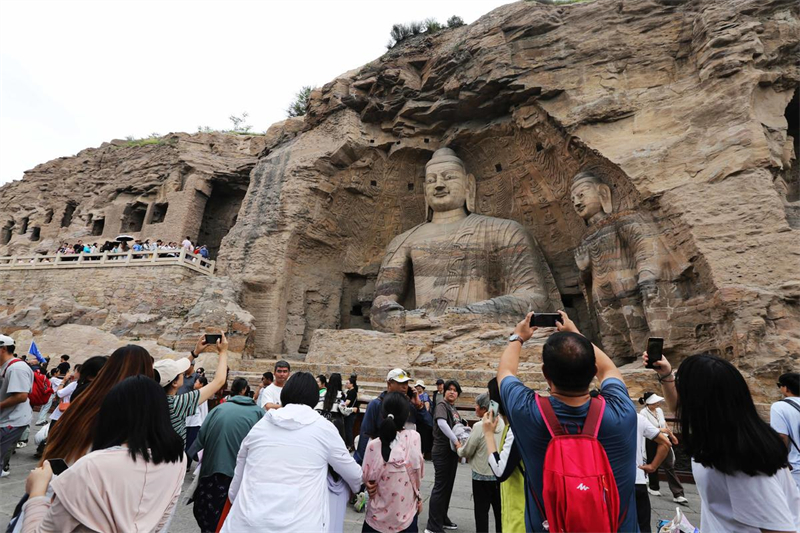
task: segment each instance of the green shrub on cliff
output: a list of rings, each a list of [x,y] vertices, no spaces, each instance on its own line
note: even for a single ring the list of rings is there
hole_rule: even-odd
[[[295,117],[302,116],[306,114],[312,88],[311,86],[305,86],[295,94],[295,99],[286,110],[287,117]]]
[[[409,38],[422,34],[432,34],[446,29],[450,29],[464,25],[464,20],[457,16],[451,16],[446,25],[438,22],[435,18],[429,18],[422,22],[418,21],[402,24],[394,24],[391,29],[390,34],[390,39],[386,46],[389,49],[393,48],[395,45]]]

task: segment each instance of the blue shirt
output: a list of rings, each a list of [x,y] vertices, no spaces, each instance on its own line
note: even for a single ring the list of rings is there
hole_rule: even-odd
[[[604,448],[613,471],[620,498],[620,532],[638,532],[635,499],[636,448],[637,430],[637,414],[624,384],[618,378],[608,378],[601,384],[601,394],[607,402],[597,438]],[[502,380],[500,388],[502,401],[523,460],[528,484],[542,502],[543,467],[546,450],[551,438],[535,400],[535,391],[526,387],[520,380],[512,375]],[[571,407],[553,398],[552,405],[558,418],[570,433],[576,433],[582,426],[588,412],[589,402],[579,407]],[[543,532],[542,519],[534,499],[526,493],[526,532]]]

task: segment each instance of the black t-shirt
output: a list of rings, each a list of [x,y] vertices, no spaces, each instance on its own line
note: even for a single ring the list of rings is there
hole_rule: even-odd
[[[434,409],[433,442],[433,447],[432,452],[437,453],[452,452],[449,439],[441,430],[438,426],[438,419],[445,419],[447,424],[452,430],[456,423],[461,423],[462,420],[455,407],[444,401],[437,404]]]
[[[346,402],[347,402],[347,406],[351,408],[356,406],[355,405],[357,400],[357,390],[353,388],[353,389],[348,390],[345,396]]]

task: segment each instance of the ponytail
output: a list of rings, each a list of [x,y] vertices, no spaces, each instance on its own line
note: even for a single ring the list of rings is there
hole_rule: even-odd
[[[382,402],[382,407],[384,418],[379,428],[379,436],[381,443],[381,453],[385,462],[388,462],[391,450],[390,446],[397,436],[397,433],[402,430],[409,415],[410,409],[410,402],[406,396],[398,392],[393,392],[386,394]]]
[[[638,401],[641,405],[645,405],[648,398],[654,394],[653,392],[644,392],[642,397],[639,398]]]

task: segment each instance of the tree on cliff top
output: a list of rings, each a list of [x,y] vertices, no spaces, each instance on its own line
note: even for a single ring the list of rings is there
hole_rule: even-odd
[[[303,86],[301,90],[296,93],[295,98],[286,111],[288,118],[302,116],[306,114],[312,88],[311,86]]]

